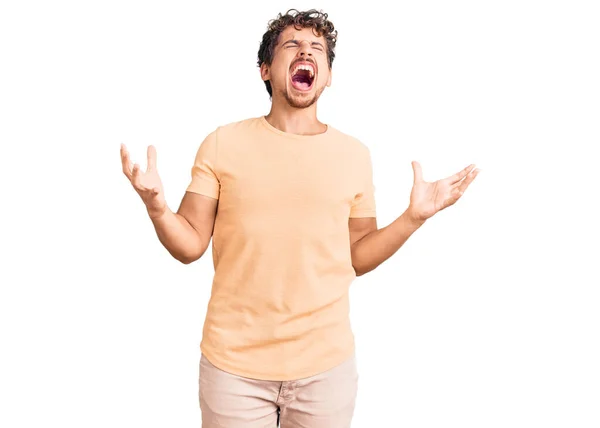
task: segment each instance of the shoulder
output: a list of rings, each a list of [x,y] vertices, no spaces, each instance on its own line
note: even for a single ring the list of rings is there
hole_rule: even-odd
[[[227,136],[234,135],[240,133],[244,133],[257,127],[260,118],[256,117],[249,118],[233,121],[223,124],[217,127],[214,132],[215,132],[220,136]]]
[[[329,124],[330,132],[332,137],[337,139],[342,142],[346,150],[354,151],[357,155],[361,156],[370,155],[370,150],[367,144],[366,144],[360,139],[356,137],[342,131],[330,125]]]
[[[257,128],[257,118],[249,118],[228,122],[220,125],[214,126],[207,134],[203,143],[203,145],[213,146],[221,148],[225,145],[228,146],[228,142],[240,141],[242,137],[246,137],[251,134],[253,129]]]

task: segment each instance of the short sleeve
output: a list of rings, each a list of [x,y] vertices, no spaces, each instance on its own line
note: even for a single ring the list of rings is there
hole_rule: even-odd
[[[194,163],[191,169],[191,181],[186,190],[190,192],[201,194],[215,199],[219,199],[220,187],[220,183],[216,169],[217,157],[217,129],[208,135],[201,144],[197,152]]]
[[[372,162],[369,149],[366,149],[359,160],[356,175],[358,179],[356,194],[352,203],[350,214],[350,218],[371,217],[376,217],[375,188],[373,180],[373,171]]]

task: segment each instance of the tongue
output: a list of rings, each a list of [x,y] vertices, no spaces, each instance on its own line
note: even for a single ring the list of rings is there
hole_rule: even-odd
[[[292,79],[292,86],[297,89],[300,90],[307,90],[309,89],[311,85],[308,82],[301,80]]]

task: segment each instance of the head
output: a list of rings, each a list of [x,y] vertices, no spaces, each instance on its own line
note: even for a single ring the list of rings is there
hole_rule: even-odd
[[[267,30],[263,37],[258,54],[258,66],[270,97],[280,97],[286,100],[290,106],[298,108],[306,108],[315,103],[325,88],[331,85],[331,68],[335,55],[334,51],[337,40],[337,31],[327,18],[327,14],[313,9],[302,13],[292,8],[285,15],[279,14],[277,18],[269,22]]]

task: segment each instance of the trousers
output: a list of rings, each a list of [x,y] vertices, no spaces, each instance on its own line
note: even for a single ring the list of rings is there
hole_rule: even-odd
[[[355,355],[333,368],[317,375],[297,380],[277,381],[251,379],[226,372],[216,367],[202,354],[200,359],[199,378],[199,400],[203,428],[350,428],[354,411],[358,384],[358,375]]]

